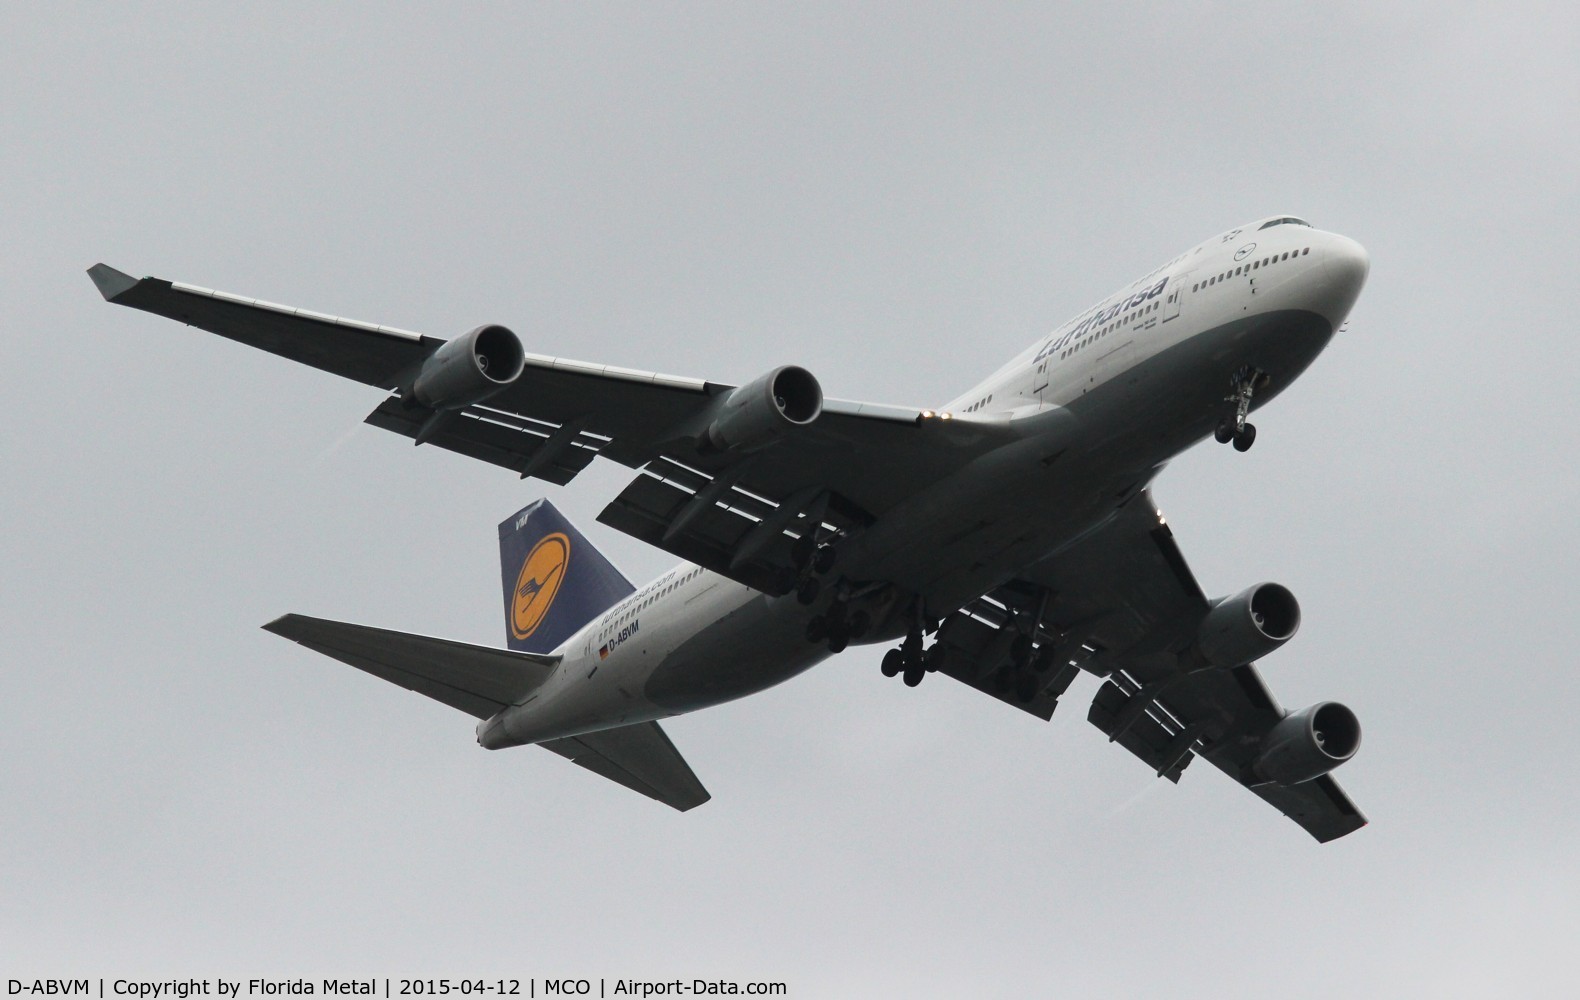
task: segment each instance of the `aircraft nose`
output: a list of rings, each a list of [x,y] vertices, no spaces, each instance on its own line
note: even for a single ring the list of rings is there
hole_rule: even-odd
[[[1323,251],[1322,269],[1325,280],[1324,311],[1336,326],[1343,321],[1359,296],[1369,273],[1370,261],[1369,254],[1359,243],[1346,237],[1334,235]]]
[[[1369,255],[1359,243],[1349,238],[1340,236],[1333,239],[1325,254],[1323,268],[1328,280],[1336,286],[1351,286],[1358,292],[1363,285],[1369,272],[1370,260]]]

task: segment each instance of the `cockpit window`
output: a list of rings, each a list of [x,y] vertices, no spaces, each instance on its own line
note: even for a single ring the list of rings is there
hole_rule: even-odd
[[[1259,227],[1259,230],[1263,230],[1277,226],[1287,224],[1292,224],[1310,228],[1310,224],[1298,218],[1292,217],[1283,217],[1266,222]]]

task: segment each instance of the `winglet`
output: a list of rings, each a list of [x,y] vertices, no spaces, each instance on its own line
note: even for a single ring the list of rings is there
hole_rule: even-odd
[[[119,297],[138,283],[136,279],[103,263],[99,263],[88,269],[88,273],[106,301],[113,302]]]

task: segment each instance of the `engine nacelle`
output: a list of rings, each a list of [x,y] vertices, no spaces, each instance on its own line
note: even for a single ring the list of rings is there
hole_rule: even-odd
[[[820,385],[810,372],[797,366],[782,366],[747,384],[733,390],[716,405],[715,414],[701,437],[708,448],[718,451],[751,451],[770,443],[787,429],[812,423],[821,414],[823,397]]]
[[[1329,772],[1352,757],[1359,746],[1361,734],[1358,720],[1352,711],[1340,703],[1324,702],[1287,716],[1273,727],[1263,739],[1261,752],[1252,768],[1260,778],[1284,785],[1292,785],[1311,780]]]
[[[1294,635],[1299,626],[1300,614],[1298,602],[1287,588],[1273,583],[1263,583],[1251,587],[1237,595],[1219,600],[1204,618],[1198,631],[1197,648],[1206,661],[1215,666],[1231,668],[1253,661],[1274,651]]]
[[[525,355],[520,341],[512,331],[502,325],[485,325],[442,345],[425,360],[411,387],[411,395],[417,403],[434,410],[458,409],[487,398],[504,389],[520,375],[525,365]]]

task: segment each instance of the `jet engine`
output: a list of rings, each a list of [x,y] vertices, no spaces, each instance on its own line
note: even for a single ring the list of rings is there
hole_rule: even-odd
[[[423,406],[436,410],[458,409],[487,398],[502,390],[520,376],[525,364],[525,354],[519,339],[512,331],[501,325],[479,326],[464,336],[446,342],[424,361],[411,387],[411,397]]]
[[[706,446],[717,451],[751,451],[767,445],[787,429],[812,423],[821,414],[823,397],[820,385],[810,372],[797,366],[782,366],[747,384],[732,390],[715,408],[715,413],[702,436]]]
[[[1207,662],[1215,666],[1233,668],[1252,661],[1274,651],[1294,635],[1299,626],[1300,614],[1298,602],[1287,588],[1272,582],[1254,586],[1232,597],[1220,599],[1203,619],[1198,633],[1197,648]]]
[[[1361,732],[1357,718],[1352,711],[1340,703],[1324,702],[1287,716],[1273,727],[1263,739],[1260,754],[1252,768],[1261,779],[1291,785],[1311,780],[1327,773],[1353,756],[1360,744]]]

